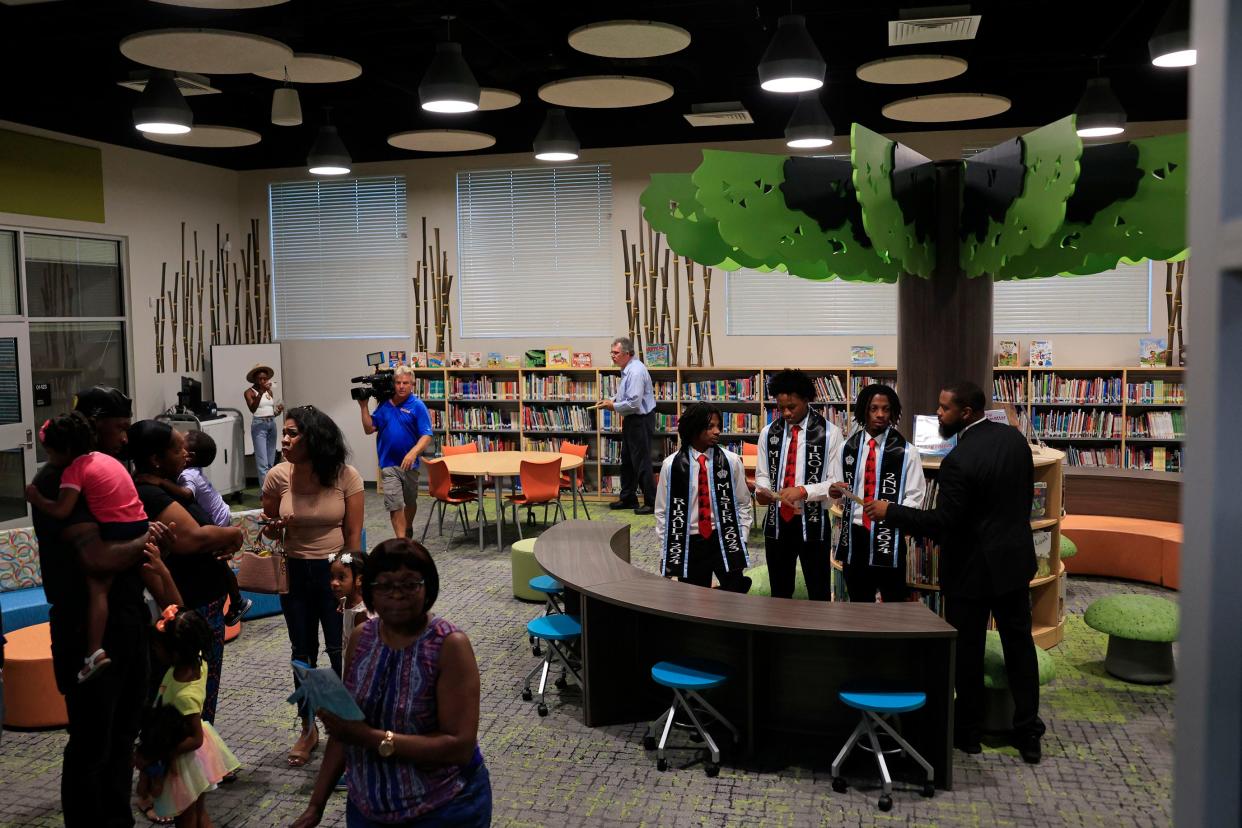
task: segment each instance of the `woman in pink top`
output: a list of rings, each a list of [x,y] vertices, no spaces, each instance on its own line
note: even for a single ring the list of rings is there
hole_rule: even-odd
[[[67,519],[81,497],[85,497],[89,509],[98,522],[101,539],[109,541],[125,541],[141,537],[148,532],[149,522],[130,474],[120,462],[111,456],[95,450],[94,433],[86,417],[75,411],[45,422],[40,431],[40,438],[51,464],[65,469],[62,475],[58,499],[53,501],[41,495],[33,484],[27,487],[26,496],[33,506],[59,520]],[[83,683],[111,662],[102,646],[108,616],[108,594],[113,577],[93,573],[87,568],[89,598],[87,620],[87,656],[77,679]],[[167,570],[160,566],[161,573],[145,565],[142,570],[144,585],[162,605],[179,601],[176,590],[165,577]]]

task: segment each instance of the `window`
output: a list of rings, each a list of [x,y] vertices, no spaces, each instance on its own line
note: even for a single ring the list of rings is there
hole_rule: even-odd
[[[459,291],[459,328],[461,337],[572,336],[603,336],[615,333],[612,300],[617,275],[612,266],[612,178],[609,164],[597,164],[515,169],[462,171],[457,176]]]
[[[895,284],[801,279],[782,272],[762,272],[744,269],[727,273],[727,334],[732,335],[796,335],[897,334],[897,288]]]
[[[401,175],[340,180],[302,181],[271,184],[269,188],[270,221],[272,230],[272,273],[274,333],[276,339],[391,338],[409,337],[410,279],[408,265],[405,179]]]
[[[0,316],[16,316],[21,312],[17,260],[17,237],[15,232],[0,230]]]
[[[1145,333],[1151,330],[1150,310],[1151,262],[1145,262],[1135,265],[1122,264],[1112,270],[1087,276],[1055,277],[999,282],[994,285],[993,312],[993,331],[998,334],[1023,333]]]

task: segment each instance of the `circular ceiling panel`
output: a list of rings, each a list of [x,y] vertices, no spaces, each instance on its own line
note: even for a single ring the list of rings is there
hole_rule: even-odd
[[[241,10],[273,6],[289,2],[289,0],[151,0],[155,2],[173,6],[221,10]]]
[[[440,130],[418,130],[399,133],[389,136],[387,141],[391,146],[401,149],[423,152],[460,152],[478,150],[493,146],[496,142],[494,136],[484,133],[471,131],[442,129]]]
[[[293,83],[333,83],[347,81],[359,77],[362,73],[362,68],[359,64],[344,58],[326,55],[298,53],[287,64],[256,73],[261,77],[283,81],[287,69],[289,81]]]
[[[144,133],[146,138],[159,143],[179,146],[213,148],[228,148],[254,145],[261,141],[261,134],[247,129],[217,125],[194,125],[191,131],[183,134],[166,134]]]
[[[943,93],[903,99],[886,104],[882,109],[882,114],[891,120],[927,123],[952,122],[984,118],[1000,114],[1011,108],[1011,100],[1002,96],[979,93]]]
[[[908,55],[899,57],[886,58],[866,63],[857,68],[856,74],[859,79],[867,82],[881,84],[909,84],[933,82],[952,78],[962,74],[967,70],[968,64],[966,60],[957,57],[941,55]]]
[[[674,90],[670,84],[651,78],[617,75],[577,77],[551,82],[540,87],[537,95],[544,101],[555,106],[586,108],[623,108],[653,104],[670,98]]]
[[[691,43],[691,35],[687,30],[671,24],[654,21],[632,20],[615,20],[589,24],[575,29],[568,36],[568,42],[571,47],[583,53],[604,57],[629,59],[655,57],[674,53],[684,49]]]
[[[482,87],[479,104],[479,111],[491,111],[511,108],[518,105],[521,100],[520,94],[506,89]]]
[[[120,51],[128,58],[142,64],[156,68],[194,72],[204,74],[232,74],[257,73],[281,67],[291,62],[294,54],[288,46],[275,40],[247,33],[210,29],[168,29],[142,32],[124,38],[120,44]]]

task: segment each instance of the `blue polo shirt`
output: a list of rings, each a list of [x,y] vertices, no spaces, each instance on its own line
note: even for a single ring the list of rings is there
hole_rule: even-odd
[[[424,403],[416,396],[411,396],[398,407],[391,400],[381,403],[371,415],[373,423],[377,431],[377,449],[380,468],[400,466],[405,456],[423,436],[431,436],[433,432],[428,411]]]

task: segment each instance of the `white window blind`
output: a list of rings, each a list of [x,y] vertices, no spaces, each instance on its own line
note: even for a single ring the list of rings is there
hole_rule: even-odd
[[[457,176],[460,335],[464,337],[573,336],[601,336],[615,333],[613,297],[619,275],[612,269],[612,181],[610,164],[593,164],[534,168],[461,171]]]
[[[1044,278],[999,282],[994,285],[993,331],[998,334],[1019,333],[1143,333],[1151,330],[1150,309],[1151,263],[1145,262],[1135,265],[1121,264],[1116,269],[1086,276]]]
[[[742,269],[727,274],[727,334],[732,335],[774,335],[897,334],[897,288],[896,284],[849,282],[840,280],[818,281],[803,279],[780,272],[764,272]]]
[[[272,273],[275,337],[281,339],[386,338],[409,337],[409,290],[405,178],[400,175],[340,180],[318,180],[275,183],[269,187],[270,218],[272,231]]]

